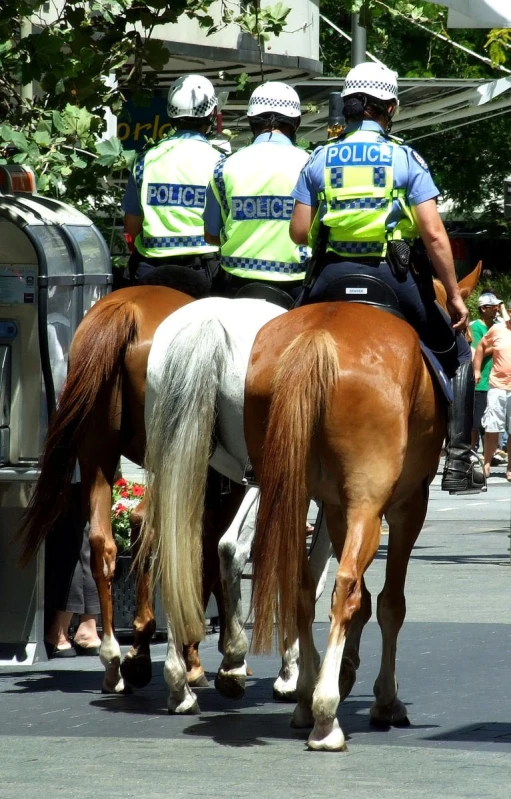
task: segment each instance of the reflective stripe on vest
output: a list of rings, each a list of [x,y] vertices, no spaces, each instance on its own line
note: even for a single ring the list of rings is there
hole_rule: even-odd
[[[304,262],[309,254],[308,249],[294,244],[289,236],[289,223],[294,205],[291,192],[308,157],[306,151],[291,145],[277,144],[269,142],[256,143],[244,149],[217,165],[211,186],[221,209],[223,228],[221,232],[221,262],[224,269],[231,274],[242,277],[249,276],[253,279],[270,279],[276,282],[303,280],[305,273]]]
[[[326,212],[321,221],[330,228],[327,250],[333,251],[342,256],[359,255],[384,257],[387,241],[393,239],[414,239],[418,233],[410,208],[407,203],[405,189],[394,189],[394,156],[398,145],[383,139],[377,131],[362,130],[354,133],[339,141],[326,146],[325,161],[325,189],[323,197],[326,203]],[[387,230],[387,220],[396,199],[401,207],[403,217],[392,230]]]
[[[168,257],[174,255],[197,255],[215,252],[219,249],[206,243],[203,233],[204,228],[203,219],[207,186],[221,155],[203,139],[176,136],[163,140],[148,151],[136,162],[133,173],[143,211],[143,228],[135,241],[136,248],[141,255],[148,257]]]

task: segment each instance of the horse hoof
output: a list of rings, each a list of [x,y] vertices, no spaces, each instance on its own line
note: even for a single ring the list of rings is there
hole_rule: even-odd
[[[193,693],[191,696],[187,697],[181,702],[177,703],[172,699],[168,699],[168,713],[171,715],[200,715],[200,710],[197,699]]]
[[[296,689],[286,692],[285,690],[277,688],[274,685],[273,692],[273,700],[281,702],[288,702],[290,703],[298,701],[298,698]]]
[[[332,723],[324,724],[316,723],[307,743],[308,749],[315,751],[346,751],[347,749],[344,735],[336,718]]]
[[[111,685],[104,681],[101,690],[102,694],[115,695],[130,695],[134,693],[132,689],[128,684],[127,686],[121,678],[115,685]]]
[[[209,682],[204,672],[201,672],[197,675],[193,675],[187,676],[187,682],[190,687],[197,688],[209,687]]]
[[[311,708],[307,705],[300,703],[298,703],[295,708],[292,715],[290,726],[295,729],[300,729],[309,728],[314,726],[314,719]]]
[[[224,672],[219,672],[215,679],[215,688],[221,695],[227,698],[239,700],[242,699],[245,693],[245,676],[228,674]]]
[[[341,666],[341,670],[339,683],[340,697],[340,702],[344,701],[350,694],[356,682],[356,669],[352,661],[347,658],[343,658]]]
[[[128,653],[125,657],[120,666],[120,672],[125,682],[136,689],[141,689],[148,685],[152,678],[152,666],[150,656],[145,654],[131,655]]]
[[[390,726],[403,727],[410,726],[406,707],[399,699],[395,699],[391,704],[383,705],[373,704],[370,710],[370,724],[376,727],[385,728]]]

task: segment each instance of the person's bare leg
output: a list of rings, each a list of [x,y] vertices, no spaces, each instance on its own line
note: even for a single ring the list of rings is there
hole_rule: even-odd
[[[96,616],[84,614],[79,616],[79,624],[74,637],[74,641],[79,645],[85,647],[96,647],[100,646],[101,642],[97,632],[96,621]]]
[[[57,611],[54,616],[50,626],[47,631],[45,638],[46,642],[63,650],[71,648],[71,643],[68,636],[68,630],[73,614],[72,612],[64,611]]]
[[[489,478],[490,472],[490,468],[493,455],[497,447],[499,432],[490,432],[486,431],[484,438],[484,468],[485,476]]]

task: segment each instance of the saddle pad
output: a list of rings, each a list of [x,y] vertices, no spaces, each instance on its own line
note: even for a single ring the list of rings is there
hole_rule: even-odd
[[[422,354],[430,373],[448,404],[453,403],[453,394],[450,380],[447,376],[438,359],[432,351],[421,341],[420,343]]]

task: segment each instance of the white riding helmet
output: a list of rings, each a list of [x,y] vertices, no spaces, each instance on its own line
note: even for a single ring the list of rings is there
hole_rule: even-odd
[[[249,100],[247,114],[249,118],[272,112],[285,117],[297,119],[301,116],[300,98],[295,90],[287,84],[276,81],[269,81],[259,86],[252,94]]]
[[[170,88],[168,93],[167,110],[169,118],[181,118],[185,117],[206,118],[216,109],[218,103],[213,84],[204,76],[191,74],[178,78]]]
[[[349,71],[346,77],[344,86],[341,97],[345,98],[351,95],[361,93],[384,101],[395,100],[399,105],[398,94],[397,77],[396,73],[381,64],[370,62],[364,62],[356,66]]]

